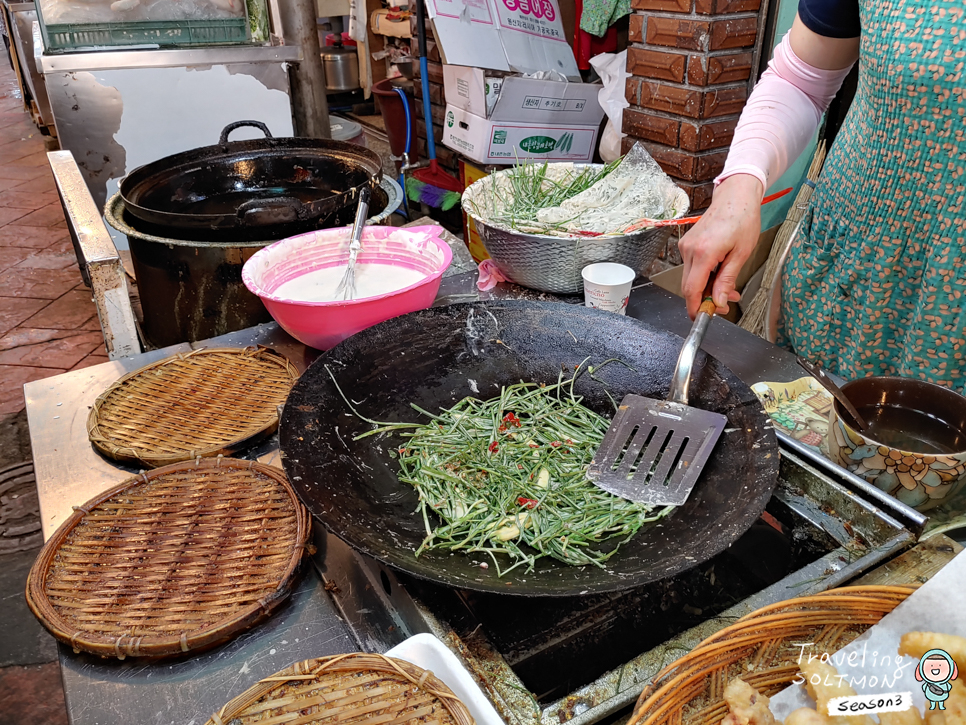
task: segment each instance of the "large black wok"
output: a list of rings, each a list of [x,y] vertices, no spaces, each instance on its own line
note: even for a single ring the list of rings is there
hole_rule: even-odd
[[[362,146],[330,140],[299,138],[274,138],[264,124],[256,121],[241,121],[227,125],[217,144],[169,156],[133,170],[120,184],[120,193],[128,213],[155,227],[188,230],[229,230],[242,234],[250,232],[264,236],[265,227],[291,228],[301,223],[317,228],[321,222],[348,206],[355,206],[356,193],[365,186],[377,187],[382,175],[380,158]],[[265,139],[228,142],[230,132],[241,126],[255,126],[265,133]]]
[[[379,421],[420,421],[410,402],[433,412],[479,390],[479,397],[493,397],[502,385],[520,381],[556,381],[560,369],[569,370],[589,356],[595,364],[616,357],[634,366],[636,372],[611,364],[598,373],[618,401],[628,391],[655,397],[665,397],[682,339],[633,319],[563,303],[507,301],[436,308],[399,317],[359,333],[321,356],[299,379],[286,402],[279,432],[285,470],[306,507],[331,531],[367,555],[418,577],[460,588],[520,595],[567,596],[622,589],[669,577],[709,559],[736,541],[760,516],[776,484],[779,460],[777,438],[754,394],[723,365],[701,354],[691,386],[691,404],[726,414],[729,422],[688,502],[669,517],[641,531],[603,567],[576,568],[543,558],[532,573],[515,572],[500,580],[493,566],[481,570],[482,556],[433,551],[413,556],[425,535],[413,488],[396,480],[397,465],[388,454],[402,439],[373,437],[354,442],[352,437],[373,427],[351,414],[326,371],[326,365],[361,414]],[[614,410],[601,385],[585,375],[575,385],[588,406],[610,417]]]

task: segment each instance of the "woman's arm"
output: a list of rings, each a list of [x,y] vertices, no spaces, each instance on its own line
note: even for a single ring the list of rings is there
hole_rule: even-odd
[[[719,267],[712,296],[722,314],[727,311],[727,303],[741,298],[735,290],[736,278],[756,245],[760,230],[760,202],[765,191],[801,153],[817,128],[821,118],[858,56],[859,38],[834,38],[821,35],[810,29],[796,16],[793,27],[776,50],[775,56],[753,92],[740,118],[723,172],[718,178],[711,206],[698,223],[681,239],[680,248],[684,264],[682,290],[691,318],[695,316],[706,283],[713,269]]]

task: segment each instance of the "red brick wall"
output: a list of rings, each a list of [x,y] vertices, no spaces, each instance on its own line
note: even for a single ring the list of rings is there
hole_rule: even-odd
[[[688,193],[693,210],[702,210],[710,204],[713,178],[721,171],[738,117],[746,101],[761,42],[761,0],[632,0],[627,69],[632,76],[626,83],[626,97],[632,106],[623,112],[624,150],[641,139],[654,158]]]
[[[436,153],[439,164],[458,177],[458,161],[453,151],[441,145],[443,124],[445,113],[445,103],[443,87],[443,68],[436,42],[429,42],[430,49],[427,55],[428,61],[428,73]],[[422,92],[418,62],[415,62],[416,77],[414,84],[417,139],[417,147],[420,160],[428,159],[426,141],[426,125],[423,117]],[[418,57],[418,47],[415,37],[412,42],[414,58]],[[432,29],[427,27],[427,36],[432,41]]]

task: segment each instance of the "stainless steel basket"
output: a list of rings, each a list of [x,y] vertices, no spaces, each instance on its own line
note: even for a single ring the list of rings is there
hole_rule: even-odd
[[[575,294],[583,291],[582,269],[589,264],[600,262],[613,262],[626,265],[640,274],[646,272],[663,248],[674,227],[652,228],[626,235],[597,237],[566,237],[518,232],[497,228],[477,218],[464,204],[464,209],[473,220],[487,252],[503,273],[514,283],[533,289],[556,294]],[[687,198],[684,191],[680,189],[683,201],[679,215],[686,214],[688,207]],[[486,180],[481,178],[474,186]]]

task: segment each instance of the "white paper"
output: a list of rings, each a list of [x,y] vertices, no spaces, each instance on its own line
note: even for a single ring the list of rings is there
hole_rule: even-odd
[[[962,552],[898,607],[860,637],[831,656],[830,664],[851,683],[858,694],[912,693],[914,706],[921,711],[926,706],[921,683],[916,680],[915,673],[918,660],[904,656],[897,662],[899,642],[902,635],[914,631],[927,631],[966,637],[966,552]],[[815,707],[802,685],[792,685],[770,699],[770,708],[777,719],[783,720],[791,712],[800,707]],[[797,646],[787,659],[798,662],[800,656],[821,655],[815,648]]]

